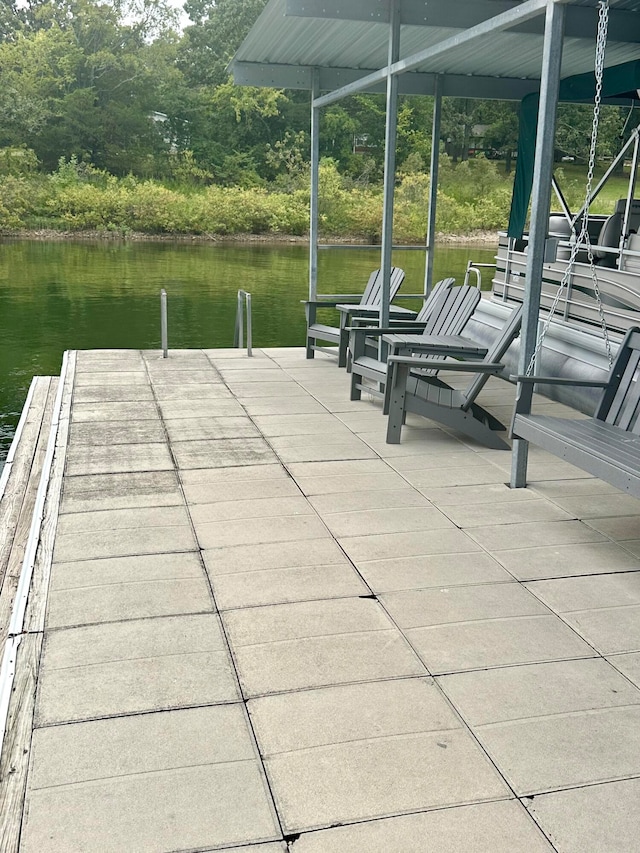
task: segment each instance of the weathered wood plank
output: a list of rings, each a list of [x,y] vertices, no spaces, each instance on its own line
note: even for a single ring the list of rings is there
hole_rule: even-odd
[[[12,610],[30,530],[43,465],[50,432],[50,426],[57,387],[57,379],[49,383],[43,417],[38,434],[26,490],[21,504],[11,548],[7,562],[5,574],[0,592],[0,653],[4,648]]]
[[[0,759],[0,849],[5,853],[17,853],[19,848],[26,783],[32,737],[32,730],[37,678],[43,639],[42,633],[24,635],[18,648],[16,666],[16,672]]]
[[[34,388],[23,432],[15,454],[5,491],[0,501],[0,589],[5,577],[22,507],[30,477],[44,414],[45,406],[51,383],[51,377],[35,377]]]
[[[71,405],[75,372],[75,353],[69,353],[61,404],[56,442],[56,449],[50,474],[48,490],[38,549],[35,562],[24,626],[24,632],[36,632],[44,630],[46,608],[52,562],[53,551],[60,507],[67,448],[70,427]]]

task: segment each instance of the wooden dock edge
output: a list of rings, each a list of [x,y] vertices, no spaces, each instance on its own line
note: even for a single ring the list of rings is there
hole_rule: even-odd
[[[0,623],[7,638],[0,668],[0,736],[2,740],[0,759],[0,850],[7,853],[17,853],[19,848],[27,777],[29,764],[38,670],[42,645],[47,595],[66,453],[76,352],[65,353],[59,381],[48,377],[50,385],[40,412],[40,426],[35,441],[32,433],[26,434],[31,416],[27,413],[14,455],[16,461],[20,454],[28,455],[27,442],[32,441],[32,463],[20,510],[30,515],[27,537],[14,538],[0,601],[0,618],[8,620]],[[11,493],[15,470],[15,461],[6,480],[5,496]],[[29,402],[33,410],[37,386]],[[21,566],[18,574],[12,571],[17,562]],[[10,599],[12,608],[7,612],[6,601]]]

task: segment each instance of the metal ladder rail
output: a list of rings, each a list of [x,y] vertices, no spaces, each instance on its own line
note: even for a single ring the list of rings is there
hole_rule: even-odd
[[[252,358],[252,310],[251,293],[241,289],[237,293],[237,305],[234,340],[234,346],[237,348],[243,348],[244,344],[244,316],[246,312],[246,322],[247,356]]]

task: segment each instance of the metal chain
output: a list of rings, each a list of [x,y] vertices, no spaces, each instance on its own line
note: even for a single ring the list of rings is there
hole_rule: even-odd
[[[597,150],[597,145],[602,93],[605,54],[607,39],[609,15],[609,0],[599,0],[599,17],[596,44],[595,67],[595,92],[593,118],[584,206],[580,234],[574,238],[568,263],[546,319],[543,325],[526,371],[527,377],[532,374],[545,338],[563,293],[573,272],[576,259],[581,244],[586,244],[592,282],[597,303],[600,321],[606,348],[609,366],[614,362],[595,265],[595,261],[588,231],[588,221]]]

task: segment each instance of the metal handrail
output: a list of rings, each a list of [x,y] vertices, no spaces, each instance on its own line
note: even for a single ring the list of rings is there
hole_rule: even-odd
[[[165,289],[161,289],[160,295],[161,305],[161,347],[164,359],[168,357],[168,330],[167,307],[167,295]]]
[[[244,309],[246,309],[246,317],[247,357],[252,357],[252,324],[251,293],[241,289],[237,293],[237,305],[234,340],[234,346],[237,348],[243,348],[244,326]]]
[[[488,268],[493,269],[496,265],[488,263],[477,263],[470,260],[467,263],[464,281],[464,285],[468,285],[471,271],[476,275],[476,285],[477,289],[481,289],[482,285],[482,278],[480,270],[482,268]]]

